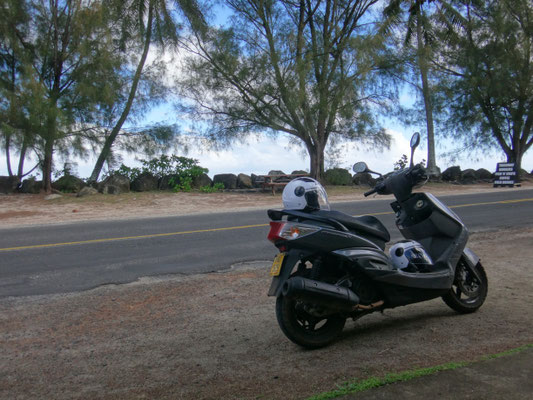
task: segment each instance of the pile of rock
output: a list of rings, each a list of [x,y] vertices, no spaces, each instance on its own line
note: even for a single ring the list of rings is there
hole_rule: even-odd
[[[161,190],[172,190],[179,181],[179,176],[170,175],[159,178],[149,173],[143,173],[131,182],[126,176],[115,174],[108,177],[94,187],[89,187],[82,179],[70,174],[61,177],[52,183],[52,187],[56,192],[69,193],[76,193],[80,196],[90,195],[98,192],[106,194],[118,194],[133,191],[139,192]],[[214,175],[213,180],[205,173],[193,179],[191,186],[194,190],[204,187],[211,187],[215,184],[222,184],[225,190],[250,189],[262,188],[263,180],[257,175],[253,174],[249,175],[242,173],[237,175],[230,173]],[[446,169],[437,180],[459,184],[472,184],[482,182],[491,183],[494,179],[494,174],[483,168],[477,170],[469,169],[463,170],[458,166],[453,166]],[[328,185],[341,185],[346,186],[351,185],[373,187],[377,182],[376,177],[368,173],[359,173],[352,176],[348,170],[343,168],[333,168],[325,171],[324,178],[324,183]],[[26,179],[21,183],[14,177],[0,176],[0,195],[16,192],[39,194],[43,183],[33,178]],[[522,180],[532,180],[533,170],[529,173],[522,169]],[[280,170],[270,170],[267,175],[289,175]],[[306,171],[299,170],[291,172],[291,175],[307,175]]]

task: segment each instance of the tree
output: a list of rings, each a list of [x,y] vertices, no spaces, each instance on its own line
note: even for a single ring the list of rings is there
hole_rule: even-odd
[[[405,28],[404,45],[409,46],[414,39],[415,45],[414,57],[418,76],[420,83],[410,82],[412,87],[421,93],[424,106],[428,143],[427,150],[427,171],[430,176],[438,176],[439,172],[436,165],[433,98],[430,77],[431,62],[435,52],[434,48],[436,44],[435,38],[432,29],[432,23],[424,7],[424,3],[430,3],[434,0],[390,0],[388,5],[384,11],[385,15],[389,18],[389,22],[397,26],[402,26]],[[407,14],[407,20],[405,23],[401,18],[403,14]],[[410,48],[407,48],[407,52],[410,53]]]
[[[19,68],[17,79],[20,98],[24,100],[19,102],[26,131],[32,132],[33,148],[41,162],[44,189],[50,193],[54,152],[83,151],[82,144],[85,133],[89,131],[105,105],[113,102],[114,91],[110,89],[113,78],[117,76],[123,61],[113,50],[113,43],[101,1],[63,0],[34,0],[22,2],[28,17],[22,26],[12,24],[10,28],[18,41],[16,48],[21,50],[20,60],[24,61],[23,68]],[[7,5],[7,9],[15,10],[11,5]]]
[[[208,134],[219,141],[229,141],[251,132],[285,132],[305,146],[309,154],[311,176],[321,179],[324,171],[324,150],[331,135],[358,140],[366,144],[389,145],[390,138],[378,125],[375,115],[376,105],[382,105],[390,94],[377,81],[385,48],[382,37],[378,35],[376,26],[370,18],[370,11],[378,0],[311,1],[228,0],[226,3],[233,13],[231,28],[213,28],[203,35],[197,35],[189,45],[189,50],[195,55],[187,60],[187,73],[180,83],[182,96],[194,100],[193,105],[186,105],[185,109],[201,120],[209,119]]]
[[[126,100],[122,105],[120,116],[110,131],[106,136],[105,141],[88,182],[96,182],[106,161],[110,157],[112,147],[131,111],[135,99],[146,61],[151,45],[155,42],[162,46],[175,47],[178,41],[178,25],[167,6],[167,0],[116,0],[111,3],[110,11],[121,21],[121,32],[122,38],[129,37],[141,45],[142,51],[129,86],[129,92]],[[175,3],[196,29],[202,31],[203,18],[200,10],[195,0],[175,0]]]
[[[0,4],[0,136],[3,140],[7,166],[8,176],[16,176],[19,182],[24,175],[24,163],[27,151],[33,141],[32,134],[25,109],[25,102],[23,90],[23,81],[21,77],[24,69],[28,67],[24,49],[21,45],[19,38],[25,41],[28,34],[29,15],[26,3],[18,1],[4,0]],[[19,155],[18,167],[15,174],[12,169],[11,162],[11,153],[13,148],[18,149]],[[26,173],[31,173],[33,169]]]
[[[530,0],[451,1],[451,6],[442,5],[439,12],[442,18],[442,37],[448,44],[442,55],[441,66],[449,75],[448,89],[449,101],[449,130],[454,136],[464,138],[466,149],[494,147],[501,148],[506,155],[508,162],[514,162],[520,172],[523,155],[533,146],[533,4]]]

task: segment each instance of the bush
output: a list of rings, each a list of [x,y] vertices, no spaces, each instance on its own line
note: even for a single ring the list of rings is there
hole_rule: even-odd
[[[141,160],[142,168],[131,168],[123,164],[113,173],[122,175],[133,181],[143,174],[150,174],[159,179],[165,176],[172,176],[169,181],[172,190],[177,191],[191,191],[193,179],[207,172],[209,170],[198,165],[198,160],[181,156],[171,155],[173,156],[162,155],[161,157],[148,160]]]
[[[325,180],[327,184],[332,185],[342,185],[344,186],[352,184],[352,177],[349,171],[343,168],[332,168],[334,169],[327,170],[324,175]]]
[[[214,186],[201,186],[199,190],[204,193],[212,193],[224,190],[224,184],[219,182],[220,183],[216,183],[212,185]]]

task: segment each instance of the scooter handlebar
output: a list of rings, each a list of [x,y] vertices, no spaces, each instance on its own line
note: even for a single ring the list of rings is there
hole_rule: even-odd
[[[364,196],[367,197],[377,192],[377,188],[375,188],[371,189],[371,190],[364,193]]]

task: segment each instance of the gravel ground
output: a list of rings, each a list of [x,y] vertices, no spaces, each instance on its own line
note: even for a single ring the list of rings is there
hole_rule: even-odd
[[[485,305],[475,314],[458,316],[439,299],[375,314],[347,324],[339,341],[324,349],[307,352],[288,341],[278,328],[274,311],[275,300],[266,296],[269,284],[266,263],[243,263],[224,273],[144,279],[128,285],[107,286],[80,293],[0,299],[0,398],[5,399],[262,399],[297,399],[328,390],[349,379],[360,378],[451,361],[470,360],[533,342],[533,322],[531,310],[533,287],[531,264],[533,257],[533,228],[520,230],[472,234],[470,245],[481,257],[489,278],[489,294]]]

